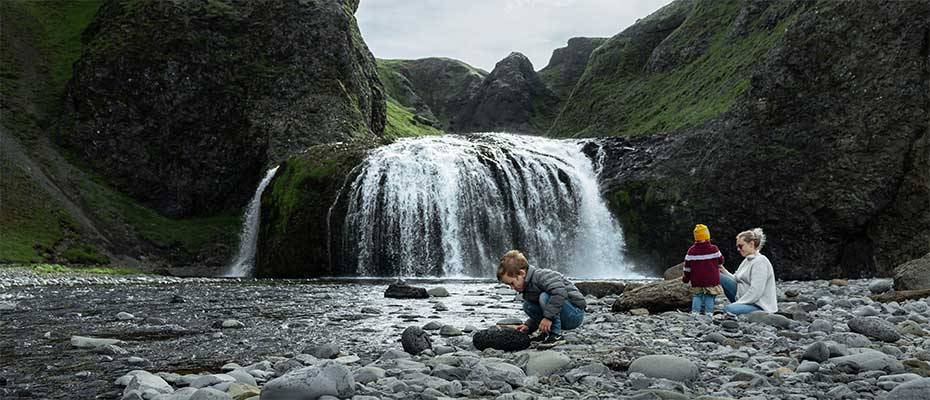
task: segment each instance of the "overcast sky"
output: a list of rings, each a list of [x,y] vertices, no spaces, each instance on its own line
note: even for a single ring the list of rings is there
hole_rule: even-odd
[[[546,66],[553,50],[564,46],[569,38],[578,36],[597,37],[611,37],[672,0],[362,0],[356,16],[364,39],[375,57],[390,59],[412,59],[436,56],[455,58],[490,72],[496,63],[514,51],[523,52],[531,61],[537,71]]]

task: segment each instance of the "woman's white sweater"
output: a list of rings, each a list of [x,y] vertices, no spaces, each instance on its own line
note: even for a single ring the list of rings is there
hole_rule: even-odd
[[[745,257],[733,277],[737,284],[736,304],[753,304],[760,307],[763,311],[770,312],[776,312],[778,308],[774,273],[772,265],[766,256],[759,253]]]

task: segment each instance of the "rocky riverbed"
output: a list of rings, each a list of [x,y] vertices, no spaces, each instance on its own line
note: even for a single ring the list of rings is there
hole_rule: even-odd
[[[751,316],[735,321],[718,321],[675,311],[641,316],[609,311],[615,297],[592,298],[584,327],[566,334],[567,344],[545,351],[534,349],[512,353],[473,349],[470,334],[521,315],[519,304],[507,287],[487,281],[412,282],[442,296],[442,286],[450,296],[421,299],[384,299],[385,281],[290,281],[170,278],[151,276],[112,277],[70,274],[58,275],[35,274],[23,269],[2,268],[0,280],[0,398],[105,399],[289,399],[324,395],[360,399],[490,398],[495,399],[590,398],[685,399],[689,398],[884,399],[930,399],[930,308],[926,299],[881,303],[869,299],[870,293],[890,289],[889,280],[779,282],[781,315]],[[420,326],[430,335],[433,348],[415,356],[404,352],[398,339],[408,326]]]

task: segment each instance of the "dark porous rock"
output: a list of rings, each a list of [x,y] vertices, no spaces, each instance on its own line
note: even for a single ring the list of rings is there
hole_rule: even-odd
[[[530,344],[529,335],[512,329],[500,329],[495,327],[489,329],[481,330],[475,333],[472,339],[473,345],[479,350],[484,350],[490,348],[505,351],[520,351],[528,348]]]
[[[920,258],[908,261],[895,268],[894,275],[894,290],[911,290],[930,289],[930,253]]]
[[[683,274],[684,262],[669,268],[664,271],[663,276],[665,280],[669,280],[682,279],[684,272]]]
[[[263,174],[263,168],[316,144],[383,135],[386,113],[385,99],[373,56],[362,40],[354,16],[356,1],[309,0],[263,4],[244,2],[223,3],[221,12],[210,2],[103,2],[92,23],[82,33],[85,50],[73,65],[59,138],[114,186],[161,213],[176,217],[209,214],[241,207],[253,193]]]
[[[624,283],[620,282],[594,281],[587,281],[583,282],[578,282],[574,284],[584,296],[591,295],[600,298],[610,295],[618,295],[622,294],[626,286]]]
[[[401,341],[404,351],[413,355],[417,355],[423,351],[432,348],[432,346],[429,334],[419,327],[415,326],[410,326],[404,330],[401,336]]]
[[[872,300],[878,301],[883,303],[896,302],[902,303],[909,300],[915,300],[930,297],[930,289],[919,289],[917,290],[897,290],[876,295],[870,296]]]
[[[406,298],[421,299],[430,298],[425,288],[416,287],[401,283],[393,283],[387,288],[384,295],[387,298],[399,298],[403,299]]]
[[[679,309],[688,309],[691,304],[692,297],[689,286],[678,280],[668,280],[670,281],[653,282],[632,290],[627,290],[616,300],[612,306],[612,311],[617,312],[622,312],[638,308],[644,308],[648,310],[652,313],[657,313]]]
[[[849,329],[853,332],[859,333],[869,337],[887,342],[894,342],[900,340],[900,335],[893,324],[878,317],[859,317],[851,319],[847,323]]]

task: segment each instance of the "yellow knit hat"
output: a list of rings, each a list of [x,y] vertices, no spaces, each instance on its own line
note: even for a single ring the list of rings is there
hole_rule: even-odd
[[[710,235],[709,230],[707,226],[702,224],[697,224],[694,229],[694,240],[699,241],[710,240]]]

